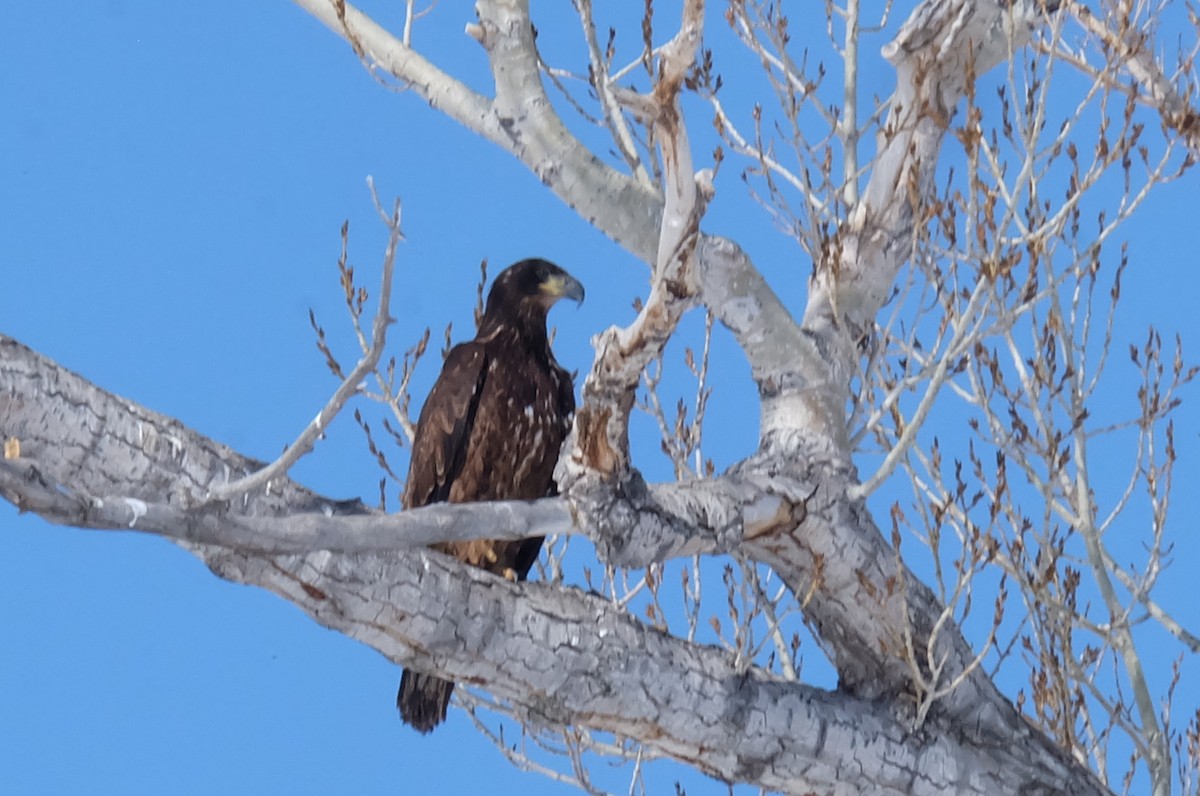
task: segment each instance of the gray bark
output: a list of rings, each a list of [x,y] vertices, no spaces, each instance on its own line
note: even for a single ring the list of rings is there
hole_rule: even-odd
[[[977,73],[1005,60],[1039,23],[1038,2],[935,0],[921,4],[888,51],[900,79],[872,175],[852,224],[842,231],[839,262],[818,263],[805,316],[796,323],[736,243],[697,232],[703,203],[688,195],[690,160],[681,118],[676,117],[670,202],[602,163],[565,130],[542,90],[525,1],[480,2],[474,34],[488,54],[497,81],[492,99],[469,91],[348,5],[297,0],[363,55],[408,83],[433,105],[520,159],[580,215],[653,265],[658,291],[633,326],[602,335],[580,418],[619,415],[646,359],[688,305],[701,302],[731,329],[750,362],[761,400],[761,434],[757,453],[715,480],[647,486],[627,464],[623,423],[581,421],[561,473],[566,497],[537,503],[429,508],[400,517],[378,517],[359,503],[327,500],[282,477],[225,505],[208,502],[211,492],[261,465],[162,416],[111,395],[8,338],[0,337],[0,439],[19,439],[21,456],[0,466],[0,494],[19,507],[80,527],[138,530],[170,537],[226,579],[259,585],[293,602],[319,622],[372,646],[398,663],[488,688],[532,723],[572,724],[620,733],[719,778],[791,793],[1102,793],[1098,780],[1029,725],[977,667],[970,647],[953,625],[929,640],[943,606],[900,562],[857,497],[844,414],[859,333],[872,322],[909,250],[914,211],[901,184],[928,182],[948,120],[964,89],[968,54]],[[830,693],[736,666],[728,655],[650,630],[600,599],[569,588],[503,582],[413,545],[478,537],[524,536],[533,531],[585,533],[610,564],[636,566],[684,555],[732,551],[771,566],[803,602],[803,611],[840,674],[840,689]],[[964,682],[917,722],[909,664],[897,640],[905,628]],[[684,24],[676,41],[680,52],[699,37]],[[670,94],[661,111],[677,110]]]
[[[155,533],[174,540],[227,580],[261,586],[291,601],[320,623],[371,646],[399,664],[421,666],[462,682],[479,684],[514,704],[516,716],[533,724],[573,724],[620,733],[722,780],[747,782],[788,793],[898,793],[1102,793],[1083,770],[1059,758],[1037,732],[1018,720],[1003,737],[980,743],[971,728],[933,722],[915,733],[906,714],[889,700],[775,680],[763,672],[738,666],[730,655],[650,629],[599,597],[570,588],[510,582],[481,573],[439,554],[402,543],[386,554],[338,553],[315,548],[323,540],[312,537],[314,548],[301,555],[255,553],[246,541],[269,521],[332,529],[324,540],[359,550],[349,538],[364,527],[348,521],[377,519],[360,502],[328,500],[284,478],[229,505],[205,507],[203,517],[184,522],[203,529],[208,545],[189,540],[177,523],[211,488],[261,465],[179,423],[102,390],[10,338],[0,336],[0,436],[21,440],[21,458],[0,463],[0,494],[19,507],[80,526]],[[425,539],[470,538],[464,527],[473,512],[490,521],[490,506],[465,507],[451,533],[436,524]],[[665,509],[647,499],[615,499],[632,523]],[[707,537],[709,531],[677,517],[672,526],[682,536]],[[554,516],[560,501],[538,501]],[[670,504],[686,515],[687,500]]]

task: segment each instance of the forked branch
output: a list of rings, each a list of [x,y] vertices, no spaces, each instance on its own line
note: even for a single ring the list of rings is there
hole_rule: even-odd
[[[385,349],[388,327],[394,320],[390,315],[390,306],[396,249],[402,238],[400,201],[396,200],[390,215],[380,212],[389,228],[389,236],[383,262],[378,304],[373,322],[370,346],[356,365],[315,417],[277,459],[254,473],[226,484],[213,487],[206,498],[206,503],[230,501],[248,492],[262,487],[272,480],[284,476],[300,458],[309,452],[350,398],[358,393],[364,380],[376,370]],[[369,181],[373,195],[375,186]]]

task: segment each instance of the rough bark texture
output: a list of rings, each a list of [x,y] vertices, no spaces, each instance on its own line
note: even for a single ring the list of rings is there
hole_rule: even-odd
[[[995,745],[969,743],[961,731],[944,732],[931,725],[914,734],[906,717],[887,702],[773,680],[757,671],[740,668],[727,654],[671,637],[639,623],[604,600],[575,590],[497,579],[430,551],[400,551],[380,556],[313,551],[305,555],[253,555],[232,548],[179,541],[224,579],[263,586],[299,606],[318,622],[368,644],[399,663],[419,662],[461,682],[480,684],[517,705],[520,714],[533,723],[572,723],[622,733],[724,780],[752,782],[782,792],[997,793],[1032,786],[1031,792],[1099,792],[1048,751],[1040,736],[1026,726]],[[0,435],[21,439],[21,459],[4,463],[0,492],[20,508],[26,491],[52,490],[88,510],[96,494],[121,495],[124,502],[147,504],[134,523],[137,529],[157,534],[155,504],[193,501],[213,485],[255,466],[253,462],[168,418],[111,395],[7,337],[0,337]],[[361,505],[326,500],[285,479],[227,509],[210,509],[215,534],[245,518],[366,511]]]
[[[839,261],[818,263],[804,319],[797,324],[735,243],[698,232],[701,210],[677,98],[680,64],[690,65],[701,32],[693,1],[669,48],[654,97],[664,150],[665,196],[602,164],[565,130],[542,90],[526,1],[479,2],[479,24],[471,29],[490,59],[497,82],[493,99],[472,93],[351,7],[319,0],[297,0],[361,53],[404,81],[436,107],[520,159],[572,208],[653,266],[653,293],[633,326],[602,334],[569,455],[559,473],[566,497],[529,504],[436,507],[399,518],[377,517],[359,503],[327,500],[283,478],[227,504],[200,507],[212,489],[260,466],[173,421],[104,392],[8,338],[0,337],[0,439],[18,438],[21,457],[0,464],[0,493],[19,507],[79,526],[139,530],[171,537],[226,579],[262,586],[295,603],[319,622],[374,647],[394,661],[486,687],[530,721],[573,724],[620,733],[719,778],[791,793],[1101,793],[1103,786],[1026,722],[977,668],[915,728],[911,677],[900,637],[907,626],[922,650],[943,607],[903,566],[858,499],[844,414],[859,334],[875,317],[909,251],[914,209],[905,186],[927,184],[949,118],[965,87],[964,75],[1001,63],[1042,21],[1041,3],[935,0],[921,4],[886,53],[897,69],[898,87],[871,177],[852,223],[840,232]],[[587,533],[610,564],[641,565],[682,555],[731,550],[771,566],[803,601],[804,611],[841,678],[837,692],[777,681],[720,653],[649,629],[601,599],[567,588],[506,582],[412,545],[470,537],[474,526],[494,538],[552,531]],[[717,479],[683,484],[648,485],[629,467],[626,423],[632,387],[683,311],[699,301],[733,332],[750,362],[763,406],[757,453]],[[950,679],[969,669],[975,653],[952,626],[933,643]]]

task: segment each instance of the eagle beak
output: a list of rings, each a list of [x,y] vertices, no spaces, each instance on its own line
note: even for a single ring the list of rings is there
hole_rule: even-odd
[[[584,301],[585,292],[581,283],[568,274],[550,276],[541,284],[541,291],[554,299],[563,298],[569,298],[580,304]]]

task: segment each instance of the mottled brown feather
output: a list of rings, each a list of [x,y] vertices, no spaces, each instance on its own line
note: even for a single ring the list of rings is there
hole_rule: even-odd
[[[571,377],[554,359],[546,336],[545,319],[549,303],[515,291],[505,280],[527,263],[540,265],[542,261],[525,261],[499,275],[475,340],[453,347],[419,417],[402,507],[409,509],[443,501],[458,502],[538,498],[554,494],[553,472],[560,449],[573,421],[574,397]],[[483,540],[437,545],[437,549],[498,575],[524,579],[536,559],[543,538],[539,537],[516,541]],[[444,719],[453,684],[435,677],[405,670],[397,702],[402,718],[421,732],[429,732]]]

